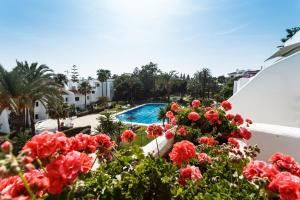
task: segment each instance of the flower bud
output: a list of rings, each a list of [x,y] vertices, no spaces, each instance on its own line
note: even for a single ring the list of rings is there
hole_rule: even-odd
[[[5,142],[1,144],[1,149],[4,153],[8,153],[11,152],[12,148],[12,144],[8,141],[5,141]]]

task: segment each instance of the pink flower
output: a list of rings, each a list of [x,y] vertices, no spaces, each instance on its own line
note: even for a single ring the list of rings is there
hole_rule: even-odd
[[[107,134],[98,134],[94,136],[93,136],[97,144],[98,149],[99,147],[104,148],[108,150],[111,150],[115,145],[115,144]]]
[[[170,119],[174,117],[174,115],[172,111],[168,111],[166,114],[166,117]]]
[[[242,116],[240,114],[236,114],[233,120],[235,121],[233,122],[237,125],[242,125],[244,121],[243,120]]]
[[[176,103],[174,101],[171,105],[171,110],[174,112],[178,112],[179,110],[179,105]]]
[[[225,100],[225,101],[222,102],[221,105],[225,111],[228,111],[232,109],[232,107],[231,103]]]
[[[241,128],[239,132],[240,132],[240,134],[245,140],[249,140],[251,138],[252,134],[247,128]]]
[[[1,150],[5,153],[9,153],[12,149],[12,144],[8,141],[6,141],[2,143],[1,146]]]
[[[252,124],[253,123],[251,119],[247,119],[245,120],[248,124]]]
[[[18,198],[30,199],[29,194],[28,194],[24,185],[20,177],[18,176],[12,176],[7,178],[0,180],[0,195],[6,196],[9,199],[20,199]],[[30,171],[25,173],[24,176],[28,183],[31,189],[35,194],[38,197],[42,197],[46,192],[49,186],[49,182],[48,178],[44,176],[44,175],[41,171],[37,170],[32,170]]]
[[[91,157],[90,159],[86,154],[78,152],[79,151],[72,151],[65,155],[61,155],[54,160],[46,166],[46,172],[47,170],[46,176],[49,178],[50,182],[50,186],[48,190],[50,194],[60,194],[65,186],[70,185],[78,176],[81,172],[84,173],[88,172],[92,165]]]
[[[62,133],[52,133],[46,131],[42,133],[33,137],[27,142],[23,148],[23,150],[26,150],[30,153],[27,155],[33,158],[39,157],[37,158],[45,158],[49,157],[53,155],[58,151],[59,151],[61,146],[59,141],[57,138],[66,136]]]
[[[200,107],[201,103],[199,100],[193,100],[192,102],[192,106],[193,108],[197,108]]]
[[[170,123],[172,126],[176,125],[177,121],[176,117],[172,117],[174,118],[171,118]]]
[[[212,124],[216,122],[219,122],[219,113],[212,110],[208,111],[207,111],[204,116],[208,121]]]
[[[184,135],[186,135],[187,132],[185,128],[187,128],[183,125],[181,126],[180,126],[178,130],[179,134]]]
[[[204,108],[205,112],[212,110],[212,107],[206,107]]]
[[[195,145],[192,143],[186,140],[183,140],[183,141],[175,143],[172,150],[169,154],[170,158],[173,162],[175,164],[181,166],[183,162],[187,162],[190,160],[188,159],[194,158],[196,154],[195,149]]]
[[[197,122],[200,118],[200,115],[196,112],[192,112],[188,114],[188,119],[195,122],[196,120]]]
[[[234,146],[238,149],[240,148],[240,146],[238,142],[238,141],[231,137],[229,138],[228,139],[228,143],[233,145]]]
[[[127,130],[123,131],[123,132],[121,136],[121,141],[124,142],[128,142],[130,143],[134,141],[136,136],[136,134],[131,130]]]
[[[211,161],[212,161],[210,156],[209,156],[205,153],[201,153],[199,154],[198,155],[198,160],[200,164],[204,164],[211,163]]]
[[[163,134],[163,129],[160,125],[154,124],[150,125],[147,128],[147,137],[150,138],[155,138],[159,136],[162,136]]]
[[[182,185],[185,185],[187,180],[197,181],[201,179],[202,179],[202,175],[198,167],[192,166],[188,166],[185,168],[180,169],[179,183]]]
[[[243,170],[243,174],[246,179],[250,181],[254,179],[255,178],[263,178],[265,177],[269,179],[269,180],[273,180],[274,178],[279,172],[274,166],[263,161],[250,161],[247,165]]]
[[[286,172],[280,172],[282,173],[278,173],[271,183],[269,184],[267,188],[274,192],[279,193],[280,199],[285,200],[296,200],[300,199],[300,178],[291,174],[292,173]]]
[[[232,120],[234,117],[234,115],[229,113],[227,115],[226,113],[226,117],[228,120]]]
[[[212,146],[215,144],[215,141],[213,137],[209,137],[203,136],[204,137],[200,137],[198,140],[199,143],[202,144],[206,144]]]
[[[168,139],[170,139],[174,138],[174,135],[171,130],[167,130],[165,133],[165,137]]]
[[[271,163],[280,170],[285,170],[289,171],[293,169],[297,168],[297,164],[293,157],[292,157],[289,155],[285,155],[281,153],[277,152],[278,153],[273,154],[271,158],[270,159]]]
[[[165,130],[167,130],[171,129],[171,125],[169,124],[165,124],[164,126]]]

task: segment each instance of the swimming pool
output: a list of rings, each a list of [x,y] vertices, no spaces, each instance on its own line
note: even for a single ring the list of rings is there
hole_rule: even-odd
[[[116,119],[117,119],[122,122],[129,123],[149,124],[158,123],[162,123],[162,121],[158,120],[158,115],[160,108],[162,108],[166,106],[166,104],[164,103],[148,103],[150,104],[145,104],[128,110],[120,113],[116,115]]]

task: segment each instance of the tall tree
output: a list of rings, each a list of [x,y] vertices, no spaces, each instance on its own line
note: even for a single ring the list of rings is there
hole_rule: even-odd
[[[22,81],[21,85],[18,87],[22,88],[22,102],[26,105],[25,110],[25,115],[28,111],[29,115],[32,134],[35,134],[35,125],[34,112],[35,102],[38,101],[45,106],[48,99],[54,96],[60,96],[60,92],[58,84],[56,84],[53,77],[54,77],[53,71],[49,67],[45,65],[38,65],[38,63],[33,63],[29,64],[28,62],[21,62],[17,61],[17,66],[13,70],[21,77]]]
[[[170,101],[170,97],[172,89],[172,84],[173,86],[175,78],[177,74],[177,72],[173,70],[167,73],[163,71],[158,77],[157,85],[158,89],[162,90],[166,93],[164,93],[167,98],[168,102]]]
[[[90,94],[92,90],[92,86],[90,85],[88,81],[84,81],[80,83],[78,90],[80,93],[85,95],[85,110],[87,109],[87,105],[86,100],[87,100],[86,98],[87,94]]]
[[[145,92],[144,97],[147,98],[155,96],[155,81],[157,77],[159,70],[157,66],[157,64],[150,62],[149,64],[142,66],[140,70],[136,69],[134,72],[134,75],[138,76],[143,85],[144,90]]]
[[[71,81],[73,82],[77,82],[78,83],[79,82],[79,78],[78,67],[75,65],[73,65],[71,71]]]
[[[60,132],[61,128],[60,119],[64,119],[68,117],[70,109],[68,105],[64,102],[62,97],[56,98],[55,96],[54,98],[50,98],[47,103],[47,112],[50,117],[50,118],[58,120],[57,121],[58,132],[59,130]]]
[[[102,85],[102,96],[104,96],[103,94],[104,94],[103,89],[104,91],[104,82],[108,80],[111,76],[111,74],[110,70],[100,69],[98,70],[97,71],[97,79],[100,81]],[[107,87],[106,89],[106,93],[105,97],[106,95],[107,97]]]

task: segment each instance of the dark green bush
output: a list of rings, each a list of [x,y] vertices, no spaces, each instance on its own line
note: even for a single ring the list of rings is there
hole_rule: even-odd
[[[84,130],[84,133],[89,134],[91,131],[91,126],[85,126],[83,127],[77,127],[66,130],[64,132],[66,136],[70,137],[74,136],[79,133],[83,133]],[[87,130],[88,129],[90,130]]]

